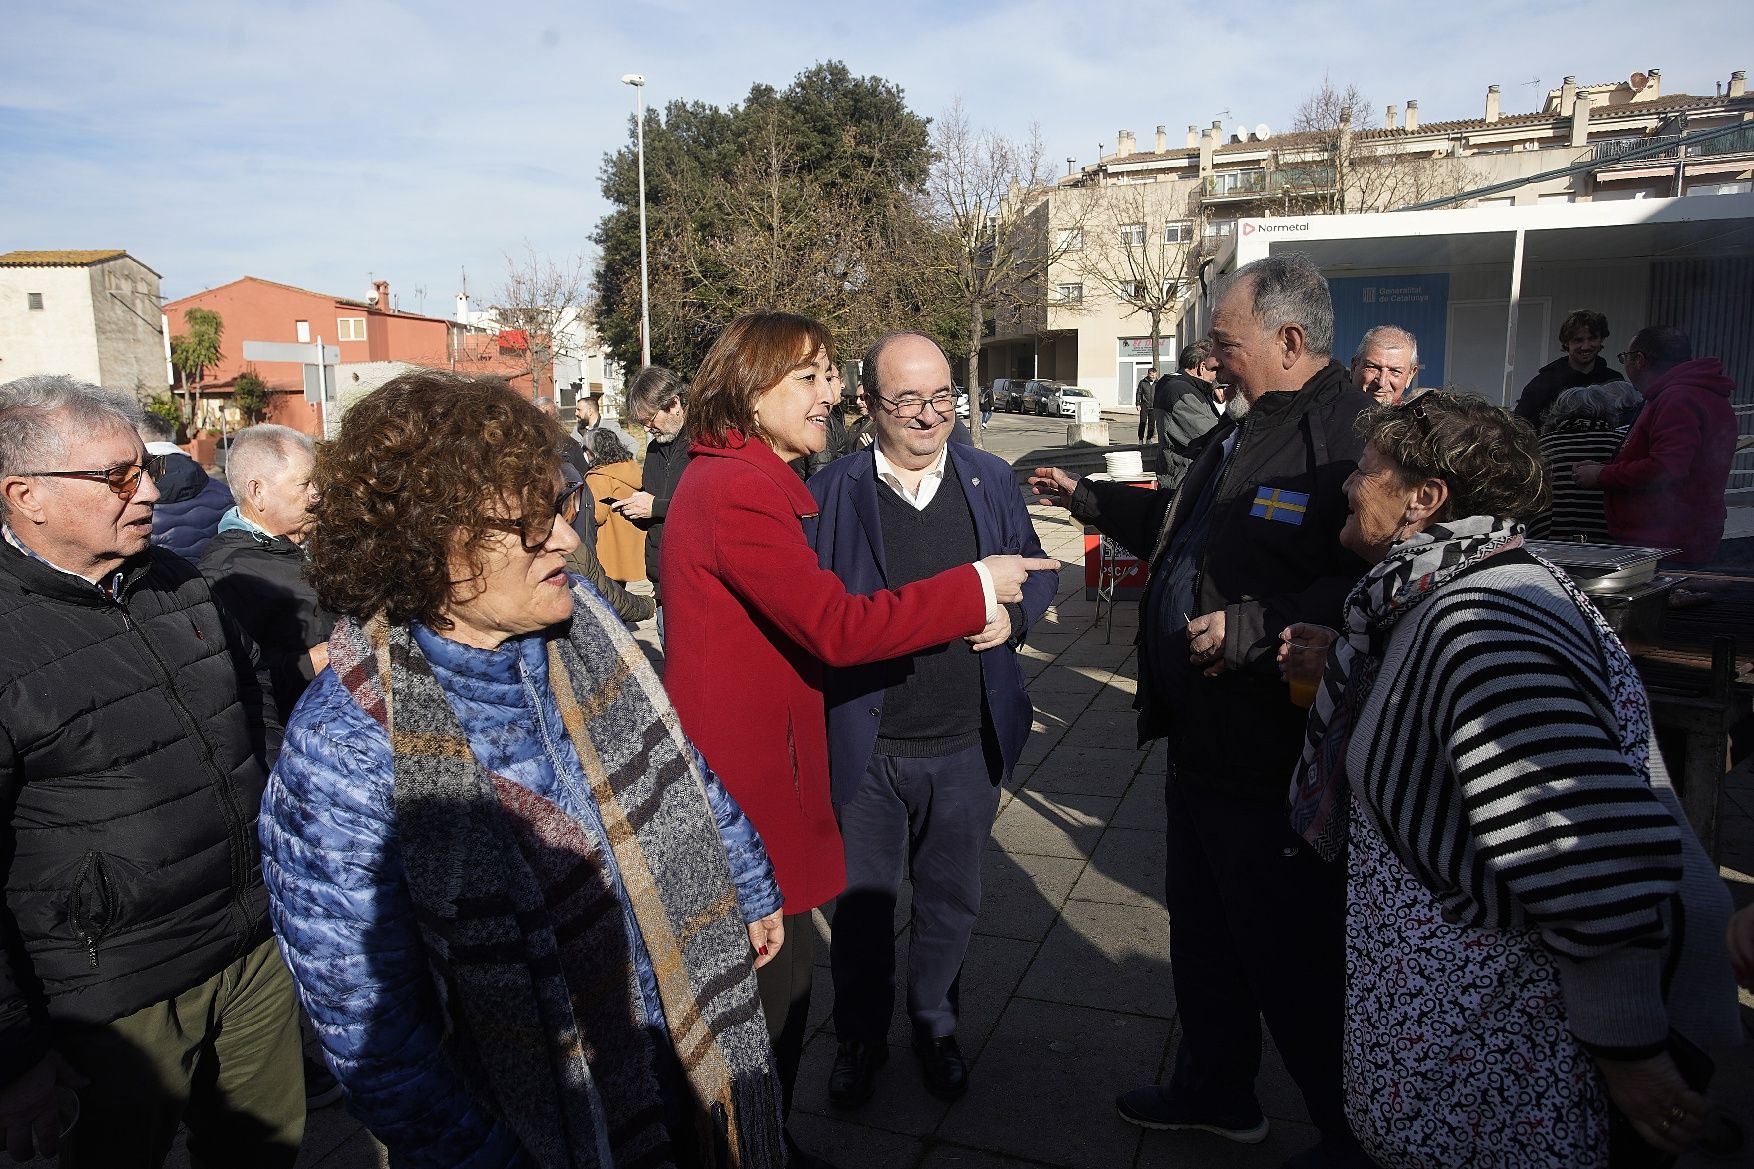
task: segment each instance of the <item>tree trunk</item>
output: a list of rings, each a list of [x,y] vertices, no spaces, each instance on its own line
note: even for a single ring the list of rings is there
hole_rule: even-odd
[[[978,361],[982,327],[982,305],[977,299],[971,305],[969,341],[970,345],[967,360],[966,387],[969,397],[970,412],[968,426],[974,445],[978,448],[983,447],[983,440],[978,379]]]

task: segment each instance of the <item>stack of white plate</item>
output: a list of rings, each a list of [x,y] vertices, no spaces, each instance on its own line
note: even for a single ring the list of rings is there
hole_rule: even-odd
[[[1142,456],[1140,451],[1122,451],[1104,454],[1105,468],[1109,476],[1118,479],[1139,477],[1143,475]]]

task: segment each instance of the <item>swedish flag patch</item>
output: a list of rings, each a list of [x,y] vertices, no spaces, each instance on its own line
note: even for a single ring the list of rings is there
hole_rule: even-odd
[[[1308,494],[1281,488],[1272,488],[1260,486],[1249,512],[1251,516],[1294,525],[1301,525],[1307,513],[1310,498]]]

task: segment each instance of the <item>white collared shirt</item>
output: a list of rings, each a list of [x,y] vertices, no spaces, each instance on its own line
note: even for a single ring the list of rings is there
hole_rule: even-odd
[[[894,466],[884,455],[878,446],[873,447],[876,469],[879,478],[901,498],[917,510],[924,510],[935,496],[944,479],[948,449],[947,442],[932,465],[926,469],[917,489],[910,493]]]
[[[916,491],[910,493],[892,464],[874,443],[872,449],[879,479],[904,501],[917,510],[923,511],[935,496],[944,479],[947,464],[948,446],[947,442],[932,465],[926,469]],[[994,621],[1002,610],[997,601],[996,590],[987,566],[977,560],[973,565],[981,582],[988,622]]]

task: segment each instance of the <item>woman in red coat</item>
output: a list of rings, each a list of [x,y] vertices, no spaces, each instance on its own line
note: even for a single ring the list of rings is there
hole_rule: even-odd
[[[981,632],[1003,603],[1019,599],[1027,571],[1057,567],[1057,562],[998,555],[871,597],[848,593],[836,575],[820,567],[801,525],[818,508],[788,461],[825,449],[829,414],[839,393],[830,335],[821,323],[785,312],[741,316],[722,331],[697,372],[689,405],[691,460],[667,510],[661,567],[665,604],[665,684],[685,730],[762,834],[784,897],[785,951],[757,972],[788,1109],[804,1040],[812,967],[810,911],[837,896],[844,885],[844,856],[830,798],[822,670],[884,660]]]

